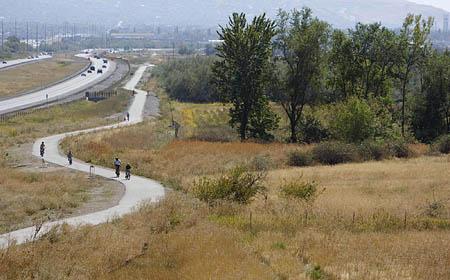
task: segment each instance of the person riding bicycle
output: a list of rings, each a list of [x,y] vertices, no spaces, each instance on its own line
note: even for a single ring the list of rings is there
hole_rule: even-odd
[[[130,180],[131,174],[131,166],[128,162],[125,168],[125,179]]]
[[[115,158],[114,164],[115,168],[116,177],[119,178],[120,174],[121,160],[120,162],[119,158]]]
[[[69,150],[68,154],[67,155],[68,161],[70,166],[71,164],[72,166],[73,156],[73,155],[71,151]]]
[[[43,157],[44,157],[45,149],[45,145],[43,141],[40,146],[40,156]]]

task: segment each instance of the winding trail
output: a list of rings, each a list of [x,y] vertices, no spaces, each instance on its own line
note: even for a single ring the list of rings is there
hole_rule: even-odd
[[[66,223],[73,226],[88,225],[86,224],[94,225],[105,223],[115,218],[131,212],[143,202],[153,202],[157,201],[163,197],[165,193],[163,186],[157,182],[146,178],[132,175],[131,180],[117,179],[113,178],[114,174],[114,170],[98,166],[95,166],[95,175],[119,181],[125,185],[125,192],[118,205],[108,209],[88,214],[47,223],[43,225],[36,237],[38,237],[48,232],[52,227]],[[83,172],[89,173],[91,165],[75,159],[72,166],[68,165],[66,156],[61,154],[59,150],[59,144],[65,137],[103,130],[133,125],[143,121],[143,112],[147,96],[146,92],[135,88],[148,66],[141,66],[135,73],[131,80],[125,85],[125,89],[136,91],[134,99],[129,109],[130,117],[130,121],[123,122],[107,126],[100,127],[55,135],[39,139],[33,144],[33,156],[39,156],[39,146],[43,140],[46,144],[45,161]],[[0,235],[0,248],[8,247],[14,241],[19,244],[31,241],[36,231],[36,227],[29,227],[23,229]],[[112,165],[113,159],[110,160]]]

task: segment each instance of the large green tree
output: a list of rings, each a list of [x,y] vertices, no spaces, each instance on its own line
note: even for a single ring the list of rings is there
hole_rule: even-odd
[[[218,92],[224,100],[232,104],[230,111],[231,118],[230,123],[232,127],[237,129],[242,140],[252,137],[268,139],[272,137],[269,131],[277,127],[278,119],[270,109],[266,92],[267,86],[270,81],[271,64],[270,59],[272,55],[272,39],[275,34],[275,23],[267,18],[265,14],[254,18],[251,23],[247,22],[245,14],[234,13],[230,18],[227,26],[221,26],[218,34],[223,43],[217,47],[217,55],[219,59],[213,64],[213,80]]]
[[[405,136],[406,116],[406,105],[408,93],[408,86],[413,75],[417,72],[418,68],[423,66],[427,59],[427,57],[431,52],[431,45],[429,41],[429,36],[433,23],[433,19],[424,20],[421,15],[414,15],[410,14],[406,17],[398,37],[397,50],[398,60],[394,69],[396,76],[400,82],[401,98],[400,102],[402,107],[401,110],[401,127],[402,135]]]
[[[412,116],[412,126],[415,136],[423,142],[431,142],[436,138],[443,134],[450,133],[450,51],[442,53],[434,52],[428,61],[423,78],[422,92],[415,96],[414,108]]]
[[[312,102],[316,97],[322,75],[322,68],[326,51],[327,45],[329,41],[330,28],[328,24],[312,16],[312,11],[308,8],[304,8],[300,10],[295,10],[288,12],[280,10],[277,20],[278,33],[275,41],[275,45],[282,61],[281,70],[281,88],[278,92],[277,96],[289,120],[290,128],[290,141],[294,143],[298,142],[298,130],[302,115],[305,105]]]
[[[388,95],[392,92],[392,71],[397,62],[396,36],[394,32],[389,30],[378,23],[370,24],[364,24],[358,23],[354,30],[349,30],[347,34],[342,31],[338,30],[333,33],[332,40],[332,46],[329,57],[330,75],[329,81],[336,98],[334,99],[341,99],[356,95],[358,97],[367,99],[371,96],[380,96],[384,97]]]

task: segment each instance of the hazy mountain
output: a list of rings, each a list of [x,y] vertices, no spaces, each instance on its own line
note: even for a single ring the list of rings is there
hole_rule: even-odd
[[[103,22],[109,25],[116,24],[120,21],[127,23],[141,23],[180,24],[212,26],[226,22],[228,16],[234,11],[243,12],[253,15],[265,12],[274,16],[279,8],[287,9],[298,8],[305,6],[311,7],[317,16],[339,27],[353,26],[357,21],[366,22],[380,21],[387,26],[400,26],[403,19],[408,12],[419,13],[428,16],[434,16],[439,24],[445,11],[431,6],[417,4],[404,0],[31,0],[2,0],[0,15],[7,19],[30,20],[52,22],[87,22],[96,23]]]

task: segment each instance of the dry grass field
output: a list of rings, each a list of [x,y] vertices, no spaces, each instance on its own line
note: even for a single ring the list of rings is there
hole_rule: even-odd
[[[0,122],[0,167],[2,171],[0,175],[0,233],[27,226],[49,219],[54,219],[72,214],[92,199],[94,195],[108,197],[112,195],[111,189],[99,187],[104,186],[112,188],[119,188],[114,183],[103,180],[88,180],[84,174],[76,173],[67,170],[53,168],[41,169],[39,165],[34,167],[31,155],[31,143],[37,138],[58,133],[113,123],[122,118],[122,114],[128,103],[128,97],[126,93],[98,103],[80,101],[39,110],[27,115],[15,117],[4,122]],[[109,116],[116,113],[120,116],[110,118]],[[25,166],[22,170],[16,166]],[[95,194],[90,193],[95,190]]]
[[[278,169],[269,172],[266,184],[269,192],[267,199],[259,197],[247,206],[227,204],[212,208],[191,198],[189,194],[172,193],[160,204],[143,206],[138,212],[105,225],[75,229],[65,227],[49,234],[39,241],[23,246],[14,246],[0,254],[0,272],[5,278],[114,279],[138,279],[156,277],[160,279],[448,279],[450,275],[448,270],[450,251],[447,245],[450,241],[448,213],[444,211],[432,218],[423,211],[435,198],[444,199],[448,197],[450,182],[446,172],[450,163],[450,158],[442,156],[380,162],[373,162],[325,167]],[[279,193],[279,186],[285,181],[302,175],[303,181],[316,180],[325,190],[313,205],[305,205],[284,199]],[[444,202],[442,210],[448,209],[448,203]],[[404,224],[404,212],[408,215]],[[305,210],[310,214],[305,219]]]
[[[136,212],[102,225],[76,228],[61,226],[34,242],[0,251],[0,279],[250,279],[438,279],[450,279],[450,175],[450,155],[424,156],[427,148],[423,146],[414,146],[418,157],[336,165],[295,168],[287,166],[287,153],[294,150],[308,150],[313,147],[273,143],[269,144],[236,142],[232,131],[226,127],[226,110],[221,104],[203,105],[169,103],[164,95],[160,95],[162,117],[132,127],[69,138],[62,143],[63,149],[72,149],[76,157],[98,164],[109,166],[116,155],[133,166],[133,173],[157,179],[177,191],[168,192],[167,197],[159,203],[141,206]],[[205,176],[215,177],[237,165],[249,165],[253,170],[264,169],[266,174],[264,182],[266,192],[245,205],[223,202],[212,206],[195,199],[192,192],[195,181]],[[315,183],[319,191],[316,199],[306,202],[285,197],[281,191],[288,182]],[[181,122],[180,138],[174,142],[172,131],[168,128],[172,116]]]
[[[230,132],[219,122],[226,123],[216,115],[224,114],[221,105],[168,104],[162,95],[162,118],[153,122],[147,122],[135,127],[69,139],[62,144],[75,150],[81,158],[109,166],[112,157],[117,156],[134,166],[133,172],[163,181],[166,185],[184,193],[171,195],[163,202],[150,208],[154,211],[167,211],[173,214],[165,216],[165,224],[172,225],[167,231],[166,248],[143,240],[160,240],[158,230],[148,231],[148,225],[134,227],[129,224],[143,215],[150,219],[159,215],[147,214],[148,206],[122,220],[94,229],[71,230],[58,238],[71,238],[84,230],[100,235],[119,228],[129,230],[128,236],[138,232],[143,233],[140,243],[133,237],[126,240],[129,245],[138,242],[134,253],[123,254],[116,269],[107,269],[114,261],[97,264],[82,264],[83,269],[93,271],[88,277],[111,279],[144,278],[150,275],[163,275],[162,279],[253,279],[255,274],[260,279],[450,279],[450,250],[447,245],[450,241],[450,155],[426,156],[427,147],[419,145],[412,147],[420,157],[302,168],[289,168],[286,163],[288,152],[297,149],[308,150],[312,147],[280,144],[239,143],[231,139],[227,142],[199,141],[199,136],[206,135],[197,129],[207,122],[226,134]],[[268,170],[265,184],[267,191],[265,196],[258,196],[247,206],[224,203],[211,208],[193,199],[191,192],[194,181],[204,176],[215,176],[232,167],[239,164],[262,165]],[[289,199],[281,194],[281,187],[289,182],[316,183],[320,191],[317,199],[309,203]],[[170,106],[174,117],[182,120],[183,131],[179,140],[173,141],[168,125],[171,115]],[[160,265],[156,271],[154,265],[166,259],[168,255],[177,260],[187,258],[192,269],[186,272],[186,262],[174,261],[168,266]],[[250,271],[236,272],[230,260],[242,257],[239,267]],[[90,241],[71,242],[71,246],[87,248]],[[204,236],[205,231],[214,234],[214,242]],[[209,273],[215,269],[224,273],[218,276]],[[206,262],[203,256],[207,252],[212,255]],[[191,220],[186,213],[194,213],[195,221]],[[198,236],[199,243],[193,242],[192,236]],[[27,249],[38,252],[43,248]],[[154,248],[150,253],[143,249]],[[57,241],[55,246],[65,246]],[[219,259],[216,254],[223,253]],[[181,248],[174,251],[169,248]],[[50,242],[45,240],[40,245]]]
[[[29,91],[61,80],[70,75],[79,71],[87,65],[87,60],[77,58],[70,54],[65,55],[59,55],[50,59],[26,65],[15,67],[11,69],[2,71],[0,73],[0,98],[12,96],[18,93]]]

